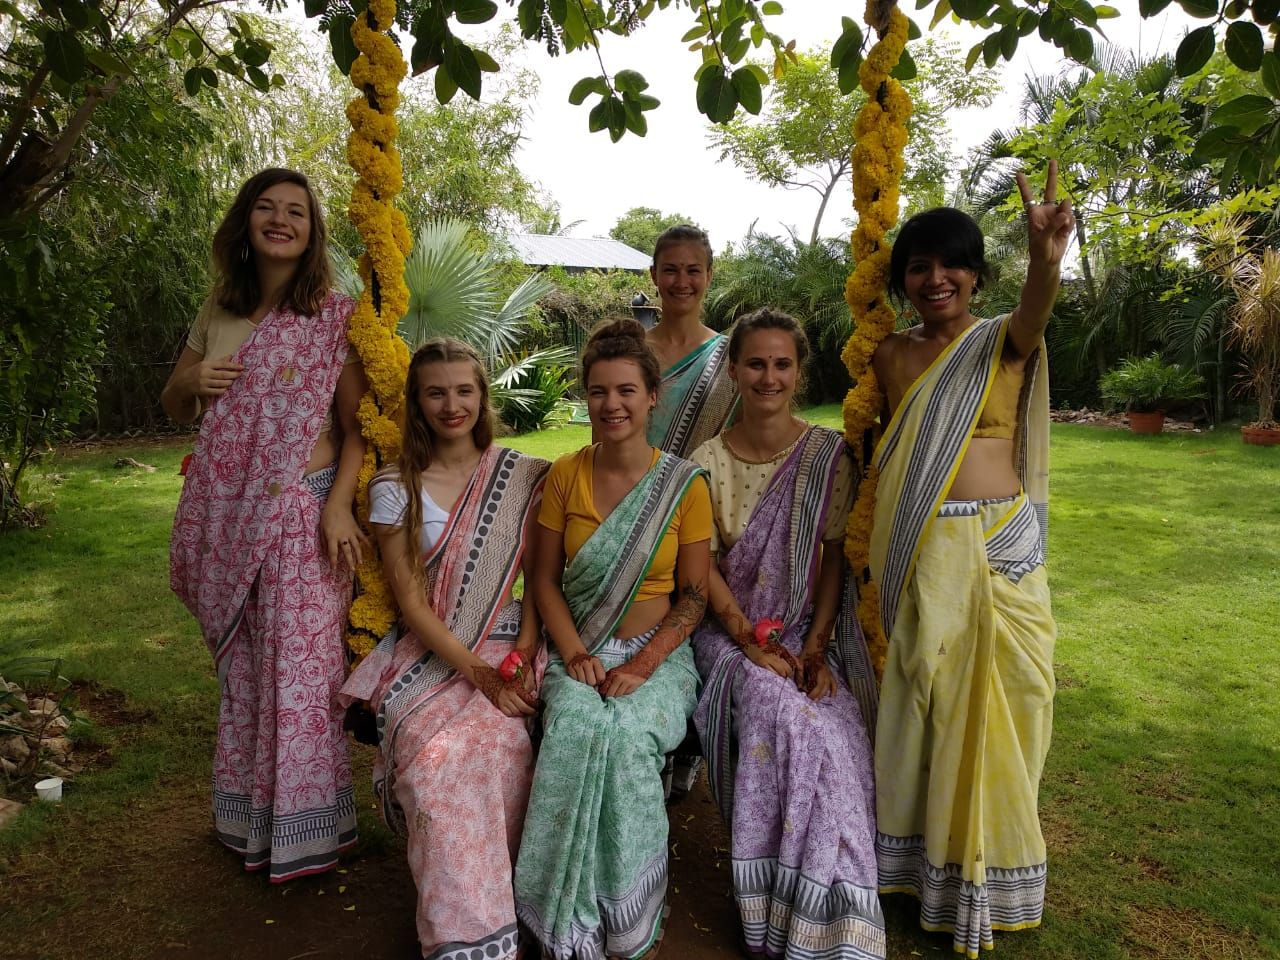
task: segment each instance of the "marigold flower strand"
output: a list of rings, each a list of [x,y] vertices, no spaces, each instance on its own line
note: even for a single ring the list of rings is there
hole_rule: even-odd
[[[347,210],[367,249],[359,265],[364,288],[348,326],[348,339],[359,354],[370,386],[359,406],[358,417],[367,445],[358,483],[357,510],[361,523],[368,527],[368,484],[379,467],[397,458],[401,440],[400,415],[409,357],[407,347],[396,331],[399,320],[407,310],[409,295],[402,275],[411,240],[403,215],[393,204],[404,183],[401,159],[394,142],[398,133],[394,114],[399,101],[398,86],[408,71],[399,47],[389,35],[396,13],[395,0],[372,0],[351,26],[352,39],[360,53],[350,70],[350,79],[360,94],[350,101],[345,112],[352,127],[346,155],[358,178]],[[395,621],[396,608],[376,551],[371,551],[357,572],[361,589],[350,610],[347,643],[358,659],[368,653]]]
[[[896,313],[886,300],[891,246],[883,239],[898,217],[899,187],[904,168],[903,151],[907,141],[906,122],[911,112],[911,100],[899,82],[888,74],[899,61],[908,37],[909,22],[894,2],[888,12],[886,23],[876,23],[883,0],[868,0],[864,19],[880,36],[860,66],[859,80],[869,99],[855,122],[852,157],[854,204],[859,219],[850,241],[855,267],[846,284],[845,293],[855,328],[841,355],[853,381],[842,407],[846,437],[856,453],[860,477],[858,495],[846,527],[845,553],[859,589],[858,614],[878,680],[883,675],[888,643],[880,622],[878,591],[868,568],[878,472],[873,463],[864,462],[864,450],[872,446],[879,433],[878,419],[882,405],[880,388],[871,362],[878,345],[895,329]],[[870,431],[872,444],[863,443]]]

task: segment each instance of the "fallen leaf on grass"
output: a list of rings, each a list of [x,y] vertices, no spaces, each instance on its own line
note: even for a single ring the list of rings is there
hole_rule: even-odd
[[[357,910],[355,905],[349,905],[344,908],[345,911],[349,912]]]
[[[345,893],[346,889],[347,889],[345,885],[339,885],[338,890],[339,894]]]
[[[273,924],[276,922],[272,919],[267,919],[263,922],[268,925]]]

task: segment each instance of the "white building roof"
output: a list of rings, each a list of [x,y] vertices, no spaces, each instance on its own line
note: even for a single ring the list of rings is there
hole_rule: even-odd
[[[508,240],[520,261],[530,266],[559,266],[570,268],[605,270],[618,269],[641,272],[647,271],[652,262],[650,256],[612,238],[577,238],[532,234],[511,234]]]

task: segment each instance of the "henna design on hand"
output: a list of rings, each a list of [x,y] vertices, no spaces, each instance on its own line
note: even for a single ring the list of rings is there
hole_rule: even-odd
[[[763,653],[773,655],[785,661],[791,669],[793,677],[799,677],[801,669],[800,665],[795,657],[787,648],[777,641],[770,640],[758,647]]]
[[[532,707],[537,707],[539,703],[539,696],[525,688],[521,680],[515,679],[508,681],[504,680],[498,670],[486,664],[473,667],[473,684],[496,707],[500,708],[498,699],[503,690],[513,691],[527,704]]]
[[[754,631],[752,625],[740,611],[736,609],[735,605],[730,601],[713,611],[730,637],[739,647],[746,648],[754,643]]]
[[[616,672],[647,680],[665,660],[700,624],[706,609],[707,597],[699,586],[687,583],[682,590],[682,596],[664,619],[654,637],[645,644],[628,662],[610,670],[609,674]]]
[[[662,629],[674,628],[679,634],[681,640],[690,635],[703,620],[707,604],[707,597],[700,586],[693,584],[686,584],[681,591],[681,596],[662,623]]]

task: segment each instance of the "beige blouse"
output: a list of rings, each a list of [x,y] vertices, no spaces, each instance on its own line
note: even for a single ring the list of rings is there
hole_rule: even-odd
[[[712,506],[715,523],[710,546],[714,554],[726,551],[736,544],[769,482],[794,448],[795,442],[766,462],[760,463],[748,461],[734,454],[719,435],[701,444],[691,455],[689,459],[709,472]],[[843,455],[838,461],[831,499],[822,536],[824,541],[841,539],[853,499],[852,464],[849,455]]]

